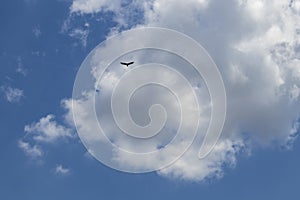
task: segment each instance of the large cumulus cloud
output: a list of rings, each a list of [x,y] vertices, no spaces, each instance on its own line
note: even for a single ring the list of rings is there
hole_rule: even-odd
[[[224,80],[228,99],[228,107],[227,118],[222,137],[212,153],[202,161],[197,159],[198,148],[201,141],[197,141],[184,156],[171,166],[159,172],[159,174],[193,180],[204,180],[208,177],[222,177],[222,166],[227,163],[233,167],[236,162],[236,155],[243,149],[251,149],[258,145],[264,146],[279,145],[290,147],[298,130],[298,120],[300,113],[300,0],[286,0],[279,1],[265,0],[230,0],[226,1],[216,0],[162,0],[121,2],[98,0],[74,0],[70,12],[85,14],[101,12],[113,12],[119,29],[126,28],[134,22],[133,17],[140,16],[140,20],[133,26],[154,26],[170,28],[180,31],[190,36],[203,45],[215,61],[220,70]],[[73,112],[68,99],[64,105],[69,109],[69,114]],[[118,154],[116,158],[123,162],[127,159]],[[88,126],[89,122],[83,118],[81,124]],[[115,28],[111,31],[119,30]]]

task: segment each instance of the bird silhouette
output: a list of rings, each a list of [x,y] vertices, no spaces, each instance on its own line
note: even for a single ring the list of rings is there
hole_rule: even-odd
[[[128,63],[124,62],[120,62],[121,65],[126,65],[127,68],[130,64],[131,65],[135,63],[134,62],[130,62]]]

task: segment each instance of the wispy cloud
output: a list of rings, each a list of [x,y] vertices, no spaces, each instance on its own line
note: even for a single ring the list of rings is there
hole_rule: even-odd
[[[26,155],[32,158],[37,158],[42,157],[44,153],[43,152],[41,148],[37,145],[31,145],[27,142],[22,141],[24,140],[19,140],[18,143],[19,148],[23,150]]]
[[[0,89],[4,94],[5,97],[8,102],[12,103],[16,103],[20,102],[20,101],[24,96],[24,91],[20,89],[16,88],[14,88],[7,86],[4,86],[0,87]]]
[[[17,61],[17,67],[16,72],[22,74],[24,76],[26,76],[28,72],[26,68],[23,66],[23,62],[20,56],[19,58],[18,56]]]
[[[36,28],[35,26],[32,30],[32,32],[36,38],[39,38],[40,37],[42,33],[39,27],[37,26]]]
[[[69,37],[70,36],[80,41],[82,46],[85,47],[86,47],[87,43],[88,36],[89,34],[89,30],[87,30],[78,28],[73,30],[69,33]]]
[[[55,170],[55,174],[62,175],[66,175],[70,174],[71,171],[70,168],[67,168],[63,166],[60,164],[56,166]]]

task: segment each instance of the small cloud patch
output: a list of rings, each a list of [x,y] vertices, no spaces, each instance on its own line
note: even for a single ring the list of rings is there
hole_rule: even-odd
[[[24,96],[24,91],[20,89],[16,88],[9,87],[3,86],[1,87],[0,88],[0,92],[1,90],[4,94],[5,99],[10,103],[17,103],[21,101],[21,100]]]
[[[70,174],[71,169],[70,171],[70,169],[65,167],[60,164],[56,166],[55,170],[55,174],[62,175],[66,175]]]

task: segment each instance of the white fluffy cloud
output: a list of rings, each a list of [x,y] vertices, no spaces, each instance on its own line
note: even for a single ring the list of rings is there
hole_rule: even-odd
[[[236,154],[240,151],[245,148],[243,142],[244,141],[239,140],[225,139],[220,141],[215,147],[213,151],[203,160],[198,160],[197,158],[199,149],[197,147],[193,149],[193,148],[186,152],[183,157],[174,163],[173,165],[158,172],[161,175],[166,176],[170,176],[173,178],[178,178],[186,180],[201,181],[205,180],[209,178],[219,178],[223,177],[224,173],[222,167],[225,165],[232,167],[236,166]]]
[[[72,130],[65,127],[57,123],[54,119],[54,115],[46,115],[48,116],[42,118],[37,122],[25,126],[24,130],[27,134],[31,135],[34,140],[38,142],[54,142],[58,140],[59,139],[66,138],[70,138],[74,137]]]
[[[222,137],[212,153],[203,160],[197,160],[198,142],[180,159],[173,165],[159,172],[163,175],[193,180],[204,180],[209,177],[219,177],[223,175],[222,168],[223,164],[235,165],[236,159],[236,154],[245,148],[250,149],[257,145],[268,146],[273,144],[290,146],[299,129],[298,121],[300,114],[300,23],[300,0],[286,0],[279,1],[265,0],[230,0],[226,1],[210,0],[190,0],[186,1],[176,0],[158,0],[133,2],[132,6],[122,7],[122,3],[113,1],[95,0],[86,1],[74,0],[70,11],[84,14],[109,11],[115,12],[116,20],[122,26],[132,20],[132,15],[119,15],[123,12],[136,12],[132,8],[137,7],[138,13],[142,15],[143,21],[135,26],[154,26],[170,28],[180,31],[192,37],[206,48],[218,66],[222,74],[227,92],[228,102],[227,120]],[[89,121],[83,117],[81,123],[87,130],[90,126]],[[117,158],[124,162],[121,156],[117,154]],[[248,138],[247,142],[243,139],[245,134]],[[70,105],[68,112],[72,112]],[[82,107],[79,109],[88,110]]]
[[[43,117],[38,121],[24,127],[25,135],[22,139],[19,140],[18,145],[20,149],[22,149],[27,156],[33,158],[40,158],[44,156],[43,145],[46,144],[52,144],[61,140],[65,141],[71,139],[75,137],[74,132],[71,128],[68,128],[56,122],[54,115],[48,115],[45,117]]]
[[[16,88],[2,86],[0,89],[1,89],[1,90],[4,94],[7,101],[11,103],[15,103],[20,102],[20,101],[24,96],[24,91],[20,89]]]

